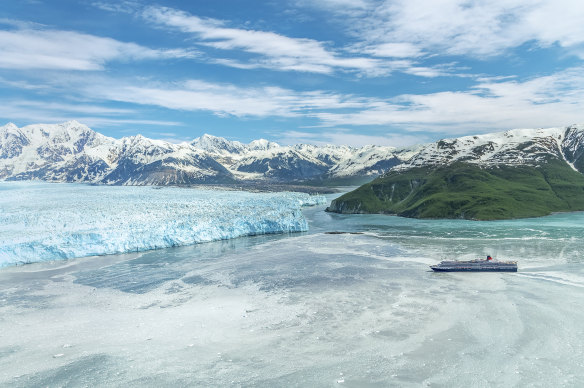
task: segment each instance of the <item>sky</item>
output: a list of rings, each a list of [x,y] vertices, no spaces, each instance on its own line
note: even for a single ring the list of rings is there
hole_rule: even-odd
[[[196,1],[0,0],[0,126],[11,121],[19,126],[76,120],[105,135],[117,138],[139,134],[175,142],[187,141],[206,133],[244,142],[264,138],[284,144],[294,143],[407,146],[452,137],[513,129],[564,126],[584,121],[584,2],[573,0],[237,0]]]

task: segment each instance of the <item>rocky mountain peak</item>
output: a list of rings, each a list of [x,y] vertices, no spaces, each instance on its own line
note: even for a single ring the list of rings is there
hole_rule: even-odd
[[[397,170],[405,170],[413,167],[447,165],[457,162],[473,163],[483,166],[508,165],[535,165],[541,162],[545,157],[552,157],[565,160],[569,163],[573,162],[575,150],[584,148],[584,127],[575,125],[570,127],[523,129],[516,129],[502,132],[440,140],[423,147],[406,162],[393,168]]]
[[[59,124],[39,124],[18,128],[13,123],[0,127],[0,179],[36,179],[114,184],[188,184],[192,183],[258,180],[280,182],[336,180],[348,183],[356,177],[362,182],[392,169],[406,169],[419,166],[442,165],[463,161],[483,167],[501,164],[512,165],[535,165],[550,157],[564,160],[575,170],[584,172],[584,126],[578,125],[563,128],[525,129],[442,140],[434,143],[404,149],[376,146],[355,147],[328,145],[301,145],[281,146],[264,138],[245,144],[206,134],[189,143],[175,144],[138,135],[117,139],[106,137],[75,121]]]
[[[259,139],[251,142],[250,142],[248,146],[250,150],[269,150],[281,147],[278,143],[272,142],[265,139]]]
[[[236,141],[230,141],[224,138],[211,135],[205,134],[195,139],[190,143],[193,147],[210,152],[215,153],[240,153],[244,151],[244,147],[240,142]]]
[[[0,127],[0,133],[7,133],[14,132],[18,130],[18,128],[14,123],[10,122]]]

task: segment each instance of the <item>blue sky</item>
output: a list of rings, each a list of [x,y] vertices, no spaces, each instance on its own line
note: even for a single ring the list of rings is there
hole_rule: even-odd
[[[262,137],[285,144],[297,143],[372,144],[402,146],[449,137],[515,128],[560,126],[584,122],[584,3],[574,0],[290,0],[254,1],[234,0],[196,1],[22,0],[3,3],[0,9],[0,121],[22,125],[77,120],[98,131],[117,138],[137,134],[178,142],[208,133],[245,142]]]

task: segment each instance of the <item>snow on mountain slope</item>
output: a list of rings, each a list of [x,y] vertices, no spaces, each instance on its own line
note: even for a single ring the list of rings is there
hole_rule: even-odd
[[[236,162],[231,168],[240,172],[253,173],[251,172],[260,173],[265,177],[281,181],[286,181],[302,179],[306,179],[324,174],[328,171],[329,167],[326,163],[313,157],[312,155],[301,153],[291,147],[279,147],[260,151],[252,152]]]
[[[75,121],[71,121],[66,123],[49,125],[42,124],[30,125],[19,129],[12,123],[0,128],[0,179],[53,165],[60,167],[70,162],[87,149],[111,144],[116,140],[104,136]]]
[[[329,171],[329,175],[333,177],[360,176],[380,175],[387,171],[391,168],[407,160],[416,153],[419,147],[397,149],[393,147],[373,146],[365,146],[358,150],[355,154],[343,159]]]
[[[195,148],[188,144],[175,144],[159,140],[154,140],[139,135],[120,139],[110,150],[108,157],[112,168],[100,179],[100,183],[131,185],[162,185],[227,182],[233,180],[233,176],[229,171],[206,152]]]
[[[549,156],[566,161],[574,168],[574,162],[580,161],[584,152],[584,125],[575,125],[568,127],[529,129],[516,129],[503,132],[441,140],[424,146],[406,162],[393,168],[399,170],[431,165],[447,165],[456,162],[462,162],[478,164],[483,166],[506,165],[536,165]]]
[[[208,134],[204,134],[204,135],[193,140],[190,144],[194,147],[212,153],[223,155],[239,154],[247,150],[247,147],[241,143],[237,141],[230,141],[220,137],[213,136]]]
[[[263,139],[259,139],[253,141],[249,143],[248,148],[251,150],[268,150],[281,147],[280,146],[280,145],[276,143],[268,141],[269,140]]]
[[[229,140],[205,134],[190,143],[195,147],[208,152],[218,161],[228,168],[231,172],[241,179],[274,179],[279,181],[306,179],[324,174],[341,160],[351,157],[355,150],[345,146],[318,146],[303,144],[288,146],[282,146],[264,139],[255,140],[247,144]]]
[[[175,144],[138,135],[119,139],[106,137],[75,121],[61,124],[37,124],[19,128],[11,123],[0,128],[0,179],[21,180],[35,179],[57,182],[87,182],[124,185],[163,185],[205,183],[222,183],[246,180],[258,180],[282,182],[375,176],[380,175],[392,168],[403,169],[419,166],[449,164],[458,161],[488,165],[506,164],[511,165],[536,164],[549,156],[565,160],[576,170],[584,172],[584,125],[564,128],[530,129],[517,129],[503,132],[441,140],[435,143],[404,149],[376,146],[354,147],[333,145],[321,146],[302,144],[284,146],[262,139],[246,144],[205,134],[189,143]]]
[[[573,168],[582,173],[584,173],[584,125],[575,125],[568,127],[565,133],[562,149],[563,156],[570,164]]]
[[[231,155],[227,159],[223,153],[221,161],[235,174],[260,174],[264,177],[281,181],[311,179],[317,177],[332,177],[369,176],[378,175],[386,171],[391,167],[409,158],[413,152],[409,149],[397,150],[393,147],[367,146],[360,148],[332,145],[318,146],[307,144],[300,144],[289,146],[281,146],[274,143],[264,143],[266,147],[259,147],[252,142],[236,155]]]
[[[0,158],[5,159],[10,158],[14,158],[22,153],[22,149],[30,143],[28,139],[24,133],[17,127],[13,123],[9,123],[4,126],[0,128]]]
[[[354,157],[362,148],[355,148],[343,145],[329,145],[317,146],[309,144],[297,144],[292,147],[293,149],[302,154],[307,154],[329,166],[334,166],[343,161]]]
[[[0,128],[0,179],[21,180],[31,179],[58,182],[87,182],[126,185],[140,185],[145,184],[160,185],[233,182],[239,180],[258,180],[284,182],[299,181],[321,177],[344,176],[366,176],[380,174],[396,163],[405,159],[400,153],[389,147],[370,146],[362,148],[335,145],[319,146],[304,144],[285,146],[263,139],[255,140],[247,144],[205,134],[189,143],[175,144],[159,140],[153,140],[140,135],[116,139],[106,137],[75,121],[61,124],[37,124],[19,128],[11,123]]]
[[[26,126],[19,130],[13,123],[0,128],[0,179],[27,180],[31,179],[58,182],[88,182],[112,184],[181,184],[230,181],[234,178],[229,171],[205,152],[186,144],[175,144],[159,140],[152,140],[140,135],[122,138],[118,140],[104,136],[75,121],[61,124],[41,124]]]

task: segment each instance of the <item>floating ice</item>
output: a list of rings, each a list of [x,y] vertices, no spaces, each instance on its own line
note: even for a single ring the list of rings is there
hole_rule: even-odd
[[[325,197],[299,193],[256,193],[188,188],[118,187],[69,184],[21,183],[6,183],[0,183],[0,266],[89,256],[130,252],[185,245],[252,235],[308,231],[308,225],[300,207],[325,203]]]

